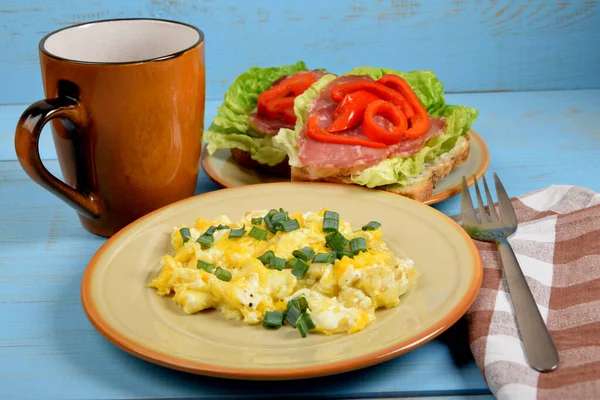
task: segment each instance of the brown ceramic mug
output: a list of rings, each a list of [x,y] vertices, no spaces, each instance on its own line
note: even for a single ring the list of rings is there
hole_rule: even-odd
[[[17,156],[26,173],[36,182],[59,197],[76,210],[84,227],[97,235],[110,236],[132,221],[162,206],[193,195],[198,175],[204,117],[205,84],[204,35],[198,28],[178,22],[152,19],[124,19],[92,22],[69,27],[49,34],[40,41],[39,50],[46,99],[33,104],[23,114],[17,126],[15,140]],[[38,143],[41,130],[47,122],[51,122],[54,141],[64,182],[52,175],[43,165],[39,154]]]

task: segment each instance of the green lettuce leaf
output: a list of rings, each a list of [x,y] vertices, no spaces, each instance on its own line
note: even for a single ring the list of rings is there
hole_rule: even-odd
[[[248,116],[256,107],[258,95],[269,88],[272,83],[283,76],[307,70],[305,63],[300,61],[295,64],[266,68],[253,67],[239,76],[228,89],[225,94],[223,104],[219,107],[211,125],[204,133],[204,138],[209,154],[213,154],[219,148],[237,148],[251,153],[251,157],[262,164],[274,165],[284,160],[286,155],[284,151],[273,144],[273,138],[256,131],[251,127]]]
[[[477,110],[463,106],[449,106],[448,109],[444,109],[444,116],[446,116],[446,129],[444,134],[435,138],[430,139],[419,152],[408,157],[389,158],[381,162],[377,165],[366,169],[357,174],[352,177],[352,182],[371,188],[379,186],[394,184],[404,184],[408,183],[409,179],[415,177],[420,174],[425,164],[434,160],[438,157],[452,149],[460,137],[468,132],[470,126],[477,116]]]
[[[207,147],[209,154],[213,154],[217,149],[228,148],[236,148],[250,152],[251,158],[262,164],[273,166],[283,161],[287,153],[278,146],[273,143],[274,136],[266,135],[263,137],[253,137],[242,134],[216,134],[212,133],[207,143]]]
[[[354,183],[372,188],[392,184],[406,184],[410,178],[417,176],[423,169],[424,165],[452,149],[455,145],[459,137],[466,134],[478,115],[477,109],[456,105],[446,105],[444,98],[443,85],[432,71],[420,71],[402,72],[384,68],[358,67],[343,75],[367,75],[376,80],[386,74],[392,74],[399,75],[408,82],[431,117],[446,117],[446,129],[444,134],[438,137],[430,139],[420,151],[412,156],[392,158],[383,161],[379,164],[364,170],[352,177]],[[282,129],[274,139],[275,144],[287,153],[293,166],[299,166],[296,139],[302,127],[300,122],[305,123],[308,105],[318,94],[334,77],[327,75],[319,80],[306,92],[295,100],[295,112],[299,120],[294,131]]]

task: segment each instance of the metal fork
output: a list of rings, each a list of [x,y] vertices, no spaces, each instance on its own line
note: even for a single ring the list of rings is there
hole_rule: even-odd
[[[464,228],[473,239],[496,243],[502,262],[507,285],[510,293],[518,327],[523,343],[528,362],[536,371],[547,372],[556,369],[559,362],[558,352],[542,318],[514,253],[507,239],[517,230],[517,219],[509,197],[498,176],[494,172],[494,178],[501,215],[497,214],[487,183],[483,175],[483,181],[489,212],[486,212],[480,190],[475,176],[473,176],[475,190],[478,204],[479,219],[473,205],[465,177],[462,179],[461,215]]]

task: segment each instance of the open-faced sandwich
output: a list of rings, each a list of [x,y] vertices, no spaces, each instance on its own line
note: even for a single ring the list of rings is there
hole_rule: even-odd
[[[233,157],[239,164],[245,167],[265,170],[283,176],[290,177],[290,165],[285,151],[273,143],[273,138],[282,128],[295,129],[296,117],[294,110],[294,100],[327,73],[320,70],[309,71],[305,64],[301,61],[295,64],[266,68],[253,67],[239,76],[227,90],[223,104],[218,108],[217,115],[204,135],[208,153],[213,154],[217,149],[226,148],[230,149]]]
[[[447,105],[444,100],[443,86],[432,71],[414,71],[405,73],[388,69],[360,67],[340,76],[329,74],[323,76],[295,100],[296,124],[294,128],[281,128],[273,143],[288,154],[292,181],[320,181],[352,184],[390,191],[423,202],[431,197],[435,183],[446,176],[457,166],[467,159],[470,148],[468,132],[478,113],[476,109],[454,105]]]

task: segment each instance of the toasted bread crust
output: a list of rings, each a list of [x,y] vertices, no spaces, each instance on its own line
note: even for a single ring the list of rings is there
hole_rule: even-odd
[[[432,196],[436,182],[448,176],[453,169],[467,160],[470,149],[469,135],[465,135],[458,140],[454,148],[447,153],[441,158],[427,165],[419,176],[415,177],[412,182],[406,185],[388,185],[374,188],[376,189],[389,191],[422,202],[424,202]],[[348,168],[334,169],[330,168],[321,175],[315,175],[314,171],[310,171],[305,167],[291,167],[291,181],[310,181],[353,184],[351,178],[351,174],[345,173]]]
[[[287,156],[282,162],[273,166],[262,164],[255,160],[251,158],[251,154],[247,151],[242,150],[235,148],[231,148],[230,151],[235,161],[240,165],[246,168],[259,170],[263,171],[279,176],[289,178],[291,174],[289,163],[289,160]]]

